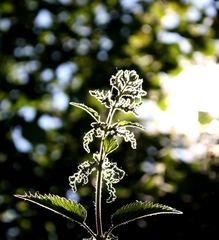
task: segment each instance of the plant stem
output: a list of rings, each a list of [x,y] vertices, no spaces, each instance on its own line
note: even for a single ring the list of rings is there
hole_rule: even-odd
[[[107,130],[110,126],[113,116],[115,112],[115,108],[113,107],[112,107],[109,112],[106,120],[106,124],[107,124],[105,132],[103,137],[102,138],[100,146],[99,159],[99,164],[97,174],[96,186],[95,199],[95,213],[96,225],[97,235],[97,239],[103,239],[102,217],[102,212],[101,214],[102,206],[102,190],[103,172],[102,165],[103,165],[105,157],[104,148],[104,142],[106,135]]]
[[[100,152],[100,160],[98,168],[97,178],[96,185],[95,203],[96,208],[95,209],[96,224],[97,236],[101,236],[103,235],[102,224],[102,219],[101,208],[102,188],[102,167],[103,161],[102,157],[103,153],[103,142],[104,140],[101,141]]]

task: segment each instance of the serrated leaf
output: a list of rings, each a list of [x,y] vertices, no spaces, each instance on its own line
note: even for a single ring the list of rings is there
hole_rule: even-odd
[[[80,108],[85,111],[90,115],[98,122],[100,118],[100,117],[97,111],[96,111],[92,108],[87,106],[87,105],[81,103],[71,102],[70,103],[70,104],[76,107]]]
[[[123,120],[125,121],[119,121],[118,124],[119,127],[131,127],[138,128],[142,130],[144,130],[144,127],[140,124],[136,122],[134,122]]]
[[[72,221],[78,222],[79,224],[83,224],[86,219],[87,215],[87,212],[85,208],[80,204],[76,202],[67,199],[63,197],[60,197],[56,195],[48,194],[49,195],[45,194],[44,195],[37,193],[33,193],[35,194],[29,193],[30,194],[25,193],[24,195],[15,195],[15,197],[34,203],[42,207],[52,211],[63,216]]]
[[[105,138],[104,141],[104,150],[106,154],[108,154],[112,152],[117,149],[119,145],[118,144],[117,139],[116,141],[115,137],[109,137],[109,136]]]
[[[182,214],[182,212],[168,206],[156,203],[136,201],[136,202],[126,205],[116,211],[112,216],[111,221],[112,219],[113,228],[115,228],[119,226],[130,222],[138,219],[154,215],[161,214]]]

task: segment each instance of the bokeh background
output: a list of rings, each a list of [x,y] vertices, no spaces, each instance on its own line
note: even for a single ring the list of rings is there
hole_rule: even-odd
[[[92,0],[0,0],[0,7],[0,180],[0,240],[34,240],[81,239],[87,236],[85,231],[77,225],[46,210],[15,198],[12,194],[21,194],[26,191],[55,194],[79,201],[86,206],[89,213],[88,222],[94,228],[94,210],[93,201],[94,193],[93,180],[88,185],[79,187],[77,195],[71,192],[67,178],[77,170],[77,164],[89,158],[82,146],[83,135],[90,127],[90,118],[79,109],[69,106],[70,101],[82,102],[100,111],[105,111],[88,93],[88,89],[108,88],[111,75],[116,73],[117,69],[134,69],[144,80],[144,88],[148,93],[139,112],[139,120],[145,127],[145,132],[136,132],[138,147],[136,151],[132,150],[128,143],[123,143],[118,151],[111,156],[127,173],[125,177],[117,186],[117,200],[111,204],[103,204],[104,227],[110,224],[110,215],[124,204],[136,200],[148,200],[169,205],[183,211],[183,216],[157,216],[134,222],[118,229],[115,235],[119,235],[121,239],[128,239],[134,235],[137,240],[150,239],[214,239],[218,235],[219,223],[217,219],[219,211],[219,148],[218,144],[219,134],[219,82],[219,65],[217,64],[219,55],[219,31],[218,20],[219,2],[211,0],[141,0]]]

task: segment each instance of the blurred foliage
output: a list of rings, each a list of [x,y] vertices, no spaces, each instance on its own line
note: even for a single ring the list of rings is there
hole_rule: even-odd
[[[177,74],[181,69],[180,62],[182,58],[193,59],[196,52],[211,55],[215,54],[215,45],[218,35],[218,16],[217,1],[211,1],[205,6],[196,5],[189,0],[173,1],[154,1],[146,0],[142,1],[114,0],[99,1],[77,0],[1,0],[0,5],[0,129],[2,139],[0,146],[0,239],[11,240],[69,239],[71,235],[75,239],[81,239],[84,234],[81,228],[44,210],[15,199],[12,194],[21,194],[25,191],[37,191],[79,198],[72,195],[68,183],[68,176],[75,172],[78,163],[88,158],[82,147],[82,139],[84,132],[89,129],[89,120],[82,112],[68,105],[70,100],[83,102],[97,109],[102,109],[88,94],[88,89],[104,88],[108,86],[110,76],[118,69],[135,69],[144,80],[144,89],[148,91],[148,98],[153,98],[164,108],[164,97],[160,88],[159,73]],[[128,228],[124,227],[119,230],[122,240],[135,233],[136,239],[185,239],[185,237],[210,238],[216,234],[219,224],[214,220],[217,216],[219,196],[219,160],[212,153],[203,160],[187,163],[172,158],[168,151],[175,146],[171,136],[159,134],[151,136],[141,132],[138,136],[138,150],[133,152],[125,142],[113,156],[128,174],[117,188],[118,200],[104,208],[104,221],[107,225],[110,214],[123,204],[136,199],[158,201],[184,211],[184,216],[158,216],[134,223]],[[92,216],[93,212],[93,188],[92,183],[88,186],[79,188],[80,202],[85,205]],[[88,220],[93,224],[94,220],[92,217]]]

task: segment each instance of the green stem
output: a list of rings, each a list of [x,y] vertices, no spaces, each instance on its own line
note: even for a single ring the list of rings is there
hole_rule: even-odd
[[[113,116],[115,112],[115,108],[113,107],[112,107],[109,112],[106,120],[107,128],[101,141],[100,147],[99,164],[97,174],[96,186],[95,199],[95,215],[96,225],[97,235],[97,239],[103,239],[102,217],[102,212],[101,214],[102,206],[102,190],[103,172],[102,165],[103,165],[105,157],[104,148],[104,142],[106,133],[111,123]]]
[[[103,161],[102,157],[103,153],[103,140],[101,141],[100,152],[100,160],[98,168],[97,178],[96,185],[95,203],[96,207],[95,210],[96,224],[97,236],[101,236],[103,235],[102,222],[101,206],[102,206],[101,200],[102,194],[102,167]]]

